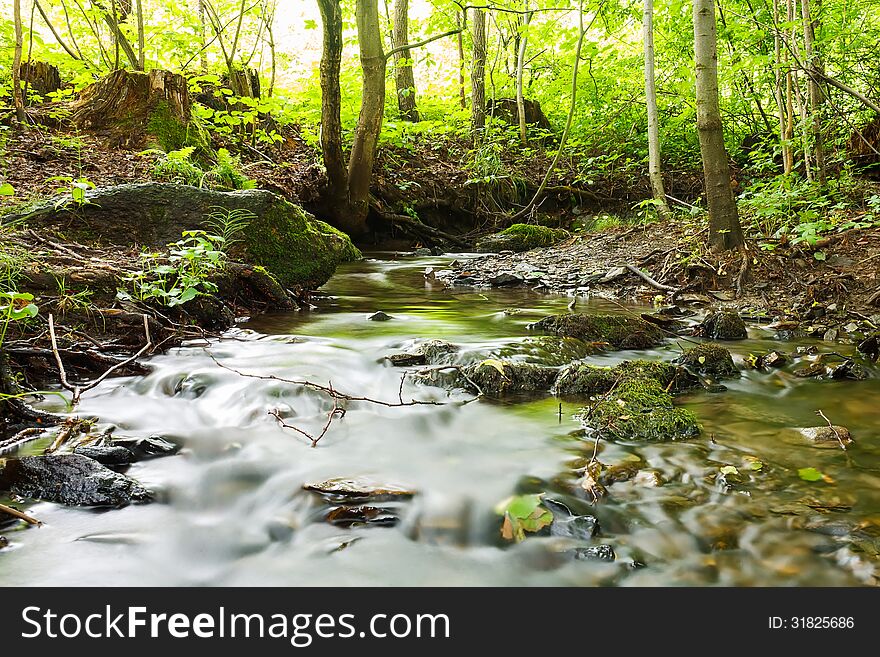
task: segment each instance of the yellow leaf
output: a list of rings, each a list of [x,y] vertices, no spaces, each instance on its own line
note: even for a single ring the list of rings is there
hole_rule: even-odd
[[[494,359],[486,359],[480,363],[480,367],[488,366],[495,369],[499,372],[502,377],[506,378],[504,370],[504,364],[502,361]]]

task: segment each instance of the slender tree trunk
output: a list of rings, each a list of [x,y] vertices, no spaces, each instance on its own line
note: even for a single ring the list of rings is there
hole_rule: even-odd
[[[522,15],[521,25],[523,29],[520,39],[517,55],[516,72],[516,97],[519,129],[521,142],[525,146],[528,142],[527,127],[523,83],[525,59],[528,40],[528,27],[533,15],[532,11]],[[528,0],[526,0],[525,5],[526,10],[528,10]]]
[[[731,185],[728,158],[724,143],[720,111],[717,72],[717,44],[714,0],[693,0],[694,43],[696,78],[697,125],[703,164],[707,202],[709,214],[709,242],[713,247],[725,250],[740,247],[745,244]]]
[[[328,196],[333,206],[333,212],[340,216],[347,214],[348,196],[346,170],[343,155],[342,140],[340,75],[343,41],[342,13],[339,0],[318,0],[323,26],[323,48],[320,66],[320,83],[322,95],[321,112],[321,129],[320,138],[324,165],[328,175]]]
[[[385,97],[386,58],[383,49],[377,0],[356,0],[356,19],[363,79],[362,88],[362,101],[348,168],[348,187],[350,214],[346,222],[346,231],[353,235],[366,233],[366,221],[369,209],[369,193],[379,134],[381,129]]]
[[[464,48],[463,32],[457,33],[458,63],[459,99],[461,109],[466,109],[467,105],[466,101],[465,78],[465,67]],[[463,16],[466,20],[466,11],[456,12],[456,27],[460,29],[464,28],[463,21]]]
[[[17,119],[22,124],[25,120],[25,115],[24,100],[21,87],[20,68],[21,67],[23,43],[23,31],[21,13],[21,0],[14,0],[13,5],[15,42],[14,47],[14,53],[12,71],[13,97],[13,102]]]
[[[776,101],[779,126],[779,136],[783,159],[783,170],[786,175],[790,174],[792,169],[792,159],[790,145],[787,140],[787,117],[785,99],[783,91],[782,54],[782,40],[779,23],[780,16],[779,5],[779,0],[773,0],[774,44],[774,75],[775,79],[774,96]]]
[[[397,101],[400,115],[404,120],[414,122],[420,121],[416,101],[416,91],[411,57],[412,53],[407,49],[394,54],[394,66]],[[394,0],[394,14],[392,34],[392,48],[397,48],[408,45],[408,12],[409,0]]]
[[[485,126],[485,109],[486,105],[485,92],[486,39],[486,28],[485,11],[481,9],[472,9],[472,20],[473,56],[471,80],[471,119],[472,129],[475,133],[482,130]]]
[[[794,168],[794,79],[790,58],[791,60],[790,49],[795,46],[788,38],[789,34],[783,39],[787,46],[784,51],[784,56],[783,60],[785,71],[785,106],[786,118],[784,138],[787,146],[787,151],[784,151],[784,156],[787,152],[788,159],[786,170],[791,173]],[[786,17],[789,24],[793,19],[793,9],[792,0],[786,0]]]
[[[809,0],[801,0],[801,7],[804,35],[804,44],[808,74],[808,90],[813,152],[817,181],[824,186],[827,182],[824,148],[824,138],[822,128],[822,106],[824,102],[824,95],[818,83],[822,66],[821,59],[815,51],[815,32],[816,22],[812,18]]]
[[[201,48],[200,53],[200,67],[202,75],[207,74],[208,69],[206,23],[206,13],[205,0],[198,0],[198,10],[200,33],[200,44]]]
[[[270,51],[271,63],[271,68],[270,83],[267,95],[270,99],[273,95],[276,79],[277,64],[276,53],[276,47],[274,39],[273,25],[276,13],[276,6],[273,0],[270,12],[267,7],[263,15],[268,37],[268,43]]]
[[[647,115],[647,122],[649,161],[649,177],[652,189],[653,197],[657,203],[656,207],[659,215],[664,218],[670,216],[670,211],[666,198],[661,168],[661,156],[659,126],[659,116],[657,104],[655,80],[654,58],[653,17],[653,0],[644,0],[643,21],[644,63],[644,69]]]
[[[136,0],[136,11],[138,40],[138,71],[145,71],[145,40],[144,17],[143,13],[142,0]]]

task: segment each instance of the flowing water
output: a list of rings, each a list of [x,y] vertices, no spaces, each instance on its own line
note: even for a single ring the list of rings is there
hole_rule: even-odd
[[[405,381],[382,357],[429,337],[460,344],[459,362],[501,357],[559,365],[584,355],[576,344],[532,336],[525,325],[549,313],[564,312],[569,299],[525,290],[446,289],[423,279],[425,266],[442,267],[447,258],[397,258],[389,254],[342,267],[315,300],[318,310],[254,318],[219,340],[186,346],[151,359],[149,376],[111,380],[85,395],[78,413],[96,416],[124,435],[164,434],[185,445],[179,455],[137,463],[127,473],[159,493],[159,503],[100,511],[36,503],[27,510],[45,523],[41,528],[5,530],[10,546],[0,552],[0,585],[846,585],[874,583],[880,538],[880,377],[860,382],[802,380],[788,369],[747,373],[721,393],[697,392],[677,401],[696,412],[705,428],[701,438],[683,443],[600,444],[599,458],[607,464],[641,460],[640,468],[660,474],[662,486],[646,486],[643,478],[611,486],[609,497],[594,506],[578,488],[576,471],[594,451],[573,417],[579,404],[551,398],[392,407],[353,401],[313,450],[305,436],[280,426],[267,412],[277,410],[289,423],[317,436],[333,405],[320,393],[274,380],[245,377],[217,365],[208,354],[239,372],[311,380],[350,393],[389,401],[414,399],[449,401],[446,391]],[[591,544],[562,536],[531,536],[516,546],[501,539],[495,505],[512,494],[542,492],[578,513],[598,516],[602,531],[591,543],[612,545],[615,562],[575,560],[571,548]],[[335,477],[367,477],[379,483],[403,485],[419,493],[411,500],[384,505],[401,519],[395,526],[337,526],[324,521],[328,504],[302,485]],[[822,425],[816,408],[851,430],[856,442],[847,450],[812,446],[792,428]],[[772,340],[769,332],[752,327],[750,339],[729,344],[739,362],[751,351],[793,350],[796,345]],[[590,362],[610,365],[628,358],[674,358],[681,346],[674,342],[651,352],[614,352],[586,358]],[[579,301],[578,311],[622,312],[614,302]],[[717,478],[721,467],[733,465],[740,471],[739,483],[729,487]],[[797,475],[805,467],[817,468],[828,480],[808,483]],[[388,322],[366,320],[377,309],[393,316]],[[36,454],[46,443],[33,443],[27,450]]]

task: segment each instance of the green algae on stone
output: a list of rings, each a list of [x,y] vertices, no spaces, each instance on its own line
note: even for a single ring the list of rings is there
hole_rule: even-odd
[[[529,327],[561,336],[575,338],[589,342],[605,342],[619,349],[644,349],[659,345],[665,336],[658,327],[639,318],[627,315],[595,314],[562,314],[545,317]]]
[[[569,233],[562,229],[556,229],[538,225],[524,224],[514,224],[503,231],[483,238],[476,243],[476,250],[482,252],[497,252],[507,250],[519,252],[541,247],[549,247],[569,237]]]
[[[684,352],[676,361],[693,373],[718,379],[735,377],[739,376],[739,371],[736,367],[729,351],[725,348],[715,343],[704,343]]]
[[[696,417],[690,410],[674,407],[672,397],[657,380],[637,376],[623,380],[607,395],[581,413],[582,420],[602,437],[608,439],[634,440],[663,442],[688,439],[699,435],[700,427]]]
[[[561,396],[581,396],[586,397],[602,395],[611,390],[618,382],[635,378],[650,379],[656,381],[668,392],[678,392],[697,386],[700,382],[683,368],[670,363],[659,361],[633,360],[624,362],[614,367],[602,367],[579,363],[574,363],[562,369],[553,387],[554,394]]]
[[[490,398],[502,397],[508,394],[535,394],[548,393],[552,386],[558,372],[557,368],[523,363],[500,361],[490,359],[465,367],[462,372],[469,387],[478,386],[483,395]]]

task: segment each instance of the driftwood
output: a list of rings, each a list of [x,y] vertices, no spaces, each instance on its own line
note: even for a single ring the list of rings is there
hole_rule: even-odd
[[[445,241],[465,249],[470,249],[473,245],[459,237],[455,236],[418,221],[406,215],[388,212],[381,209],[375,204],[371,204],[370,208],[378,217],[387,222],[398,226],[432,245],[436,245],[438,241]]]

